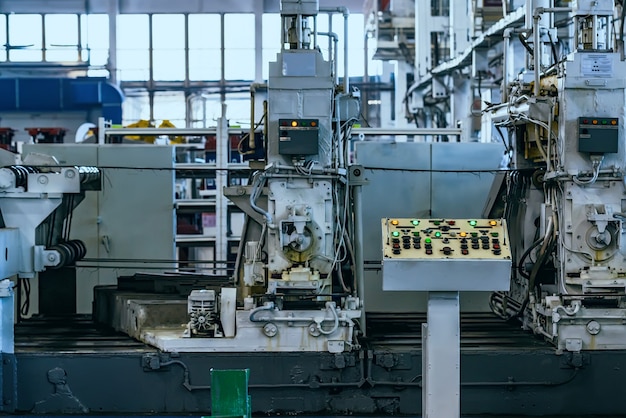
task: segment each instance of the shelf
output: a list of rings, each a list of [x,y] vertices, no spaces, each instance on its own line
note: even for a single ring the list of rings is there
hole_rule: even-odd
[[[204,243],[211,242],[215,241],[215,236],[206,235],[178,234],[176,237],[176,243]]]
[[[179,199],[175,201],[175,208],[197,208],[210,207],[214,207],[216,203],[215,199]]]

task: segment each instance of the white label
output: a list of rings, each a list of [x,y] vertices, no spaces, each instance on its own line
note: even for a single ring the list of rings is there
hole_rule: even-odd
[[[592,77],[613,77],[613,61],[610,55],[606,54],[597,54],[593,53],[591,54],[584,54],[581,61],[581,72],[583,76]]]

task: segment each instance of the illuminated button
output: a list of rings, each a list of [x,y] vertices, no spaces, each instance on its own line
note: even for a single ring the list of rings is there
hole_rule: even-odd
[[[415,226],[419,225],[419,220],[415,220],[415,219],[411,221],[411,224]]]
[[[469,222],[470,226],[475,226],[477,225],[477,221],[475,220],[470,220]]]
[[[497,225],[497,221],[493,220],[492,220],[488,223],[492,226],[496,226]]]
[[[466,249],[462,249],[461,252],[463,255],[466,255],[470,252]]]
[[[318,124],[314,121],[311,121],[310,125],[313,127],[314,127]]]
[[[607,120],[603,119],[601,122],[602,125],[605,125],[609,122]]]
[[[441,237],[441,233],[440,231],[436,231],[435,233],[435,237]]]
[[[431,242],[431,238],[426,238],[425,241],[425,243],[430,244]]]
[[[294,121],[291,122],[291,126],[293,127],[297,127],[298,126],[298,122],[294,120]]]
[[[399,224],[399,221],[396,219],[392,220],[391,219],[391,224],[395,226]]]
[[[493,232],[491,233],[492,237],[498,237],[499,235],[499,233],[497,232]]]
[[[467,232],[461,232],[458,234],[462,237],[466,237],[467,236]]]
[[[397,237],[401,234],[397,231],[393,231],[392,234],[393,237]]]
[[[613,119],[612,121],[611,119],[611,125],[617,125],[617,120]]]
[[[598,120],[594,119],[593,121],[592,119],[592,124],[595,125],[599,124],[598,123]]]
[[[493,244],[493,249],[500,249],[500,245],[498,244]]]

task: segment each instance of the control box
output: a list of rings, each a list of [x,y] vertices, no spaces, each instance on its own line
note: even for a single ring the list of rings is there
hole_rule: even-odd
[[[618,138],[619,124],[617,118],[585,117],[579,117],[578,122],[578,151],[593,154],[618,153]]]
[[[319,153],[319,119],[279,119],[279,153],[285,155],[315,155]]]
[[[383,258],[382,262],[383,280],[383,290],[398,291],[416,290],[423,291],[485,291],[508,290],[510,285],[511,269],[511,255],[505,219],[430,219],[382,218],[382,240]]]

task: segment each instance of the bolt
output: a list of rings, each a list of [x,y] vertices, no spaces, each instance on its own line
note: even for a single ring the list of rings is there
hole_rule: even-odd
[[[65,173],[65,177],[70,179],[75,177],[75,172],[72,170],[67,170]]]
[[[55,261],[56,258],[54,254],[48,254],[48,261],[52,262]]]
[[[47,176],[43,175],[39,176],[37,181],[38,181],[39,184],[43,184],[43,185],[47,184],[49,180],[48,180]]]

